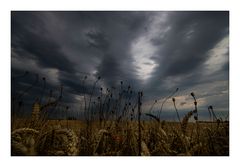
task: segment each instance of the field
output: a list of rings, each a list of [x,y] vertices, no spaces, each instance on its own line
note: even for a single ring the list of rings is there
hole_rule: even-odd
[[[208,121],[200,121],[198,117],[198,103],[194,93],[190,93],[193,104],[193,110],[188,112],[181,119],[176,105],[174,95],[178,90],[178,88],[163,100],[158,115],[151,112],[154,105],[157,101],[155,100],[152,106],[148,112],[142,111],[143,99],[143,92],[135,93],[129,85],[125,89],[122,82],[118,93],[113,89],[107,89],[105,94],[101,87],[99,96],[94,92],[96,88],[97,83],[100,79],[100,77],[94,82],[90,96],[83,93],[84,99],[83,105],[84,109],[81,120],[68,116],[69,110],[69,106],[64,106],[62,102],[62,97],[63,87],[59,92],[59,97],[52,98],[52,93],[48,96],[43,96],[45,85],[43,89],[42,97],[37,98],[32,107],[31,115],[21,116],[21,112],[24,110],[22,97],[26,92],[20,94],[18,99],[12,95],[11,136],[11,155],[33,155],[48,156],[52,155],[56,156],[61,155],[108,156],[207,156],[229,156],[229,122],[216,115],[212,106],[208,106],[209,117]],[[162,120],[161,114],[164,103],[171,98],[178,121],[172,121]],[[47,113],[55,111],[55,118],[50,118]],[[64,117],[56,119],[63,112]],[[149,118],[145,119],[143,115]],[[40,100],[44,98],[48,100]],[[31,86],[27,91],[34,86]]]
[[[111,121],[105,123],[105,126],[99,122],[94,122],[87,125],[86,122],[74,120],[46,120],[39,125],[31,124],[31,120],[22,120],[24,119],[16,121],[19,123],[12,126],[13,130],[12,135],[12,155],[77,155],[100,156],[104,155],[109,156],[131,156],[138,155],[147,156],[151,155],[156,156],[175,156],[179,155],[183,156],[198,155],[229,155],[229,122],[210,123],[204,122],[195,123],[189,122],[187,125],[184,134],[180,123],[174,122],[141,121],[140,129],[138,129],[138,121],[129,121],[118,123]]]

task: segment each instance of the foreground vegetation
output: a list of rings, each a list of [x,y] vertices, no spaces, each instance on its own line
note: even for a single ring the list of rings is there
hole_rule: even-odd
[[[101,129],[98,122],[93,123],[92,128],[89,130],[84,122],[71,120],[67,121],[61,120],[50,120],[45,122],[42,127],[32,127],[28,124],[29,120],[20,120],[25,125],[21,125],[12,132],[12,155],[140,155],[146,156],[151,155],[163,155],[167,156],[184,155],[229,155],[229,141],[228,122],[216,123],[199,123],[199,135],[197,131],[196,123],[188,123],[186,130],[186,134],[183,134],[179,123],[173,122],[163,122],[160,124],[154,121],[141,121],[141,144],[139,148],[138,123],[136,122],[123,122],[117,126],[106,126],[106,128]],[[115,123],[111,122],[108,122],[109,125]]]
[[[12,95],[12,106],[11,145],[12,155],[76,155],[99,156],[105,155],[114,156],[174,156],[209,155],[229,155],[229,123],[216,116],[212,106],[208,106],[209,118],[208,122],[200,122],[198,118],[197,99],[192,91],[191,95],[193,100],[193,110],[186,113],[184,117],[180,118],[177,107],[175,103],[176,99],[172,96],[179,90],[177,89],[163,100],[158,116],[151,113],[151,111],[157,100],[146,114],[141,111],[143,92],[134,93],[130,85],[124,87],[121,81],[120,88],[117,94],[115,88],[111,89],[107,88],[106,92],[103,92],[103,88],[97,88],[97,84],[100,79],[100,77],[95,81],[92,88],[88,91],[84,87],[84,82],[88,77],[83,77],[84,115],[84,121],[76,120],[58,119],[49,119],[47,115],[49,108],[58,106],[61,102],[63,87],[59,92],[59,97],[51,98],[45,97],[47,100],[44,104],[41,97],[34,102],[31,117],[25,117],[21,118],[16,113],[20,112],[23,105],[23,97],[27,91],[33,88],[36,82],[18,96]],[[168,99],[172,99],[178,120],[178,122],[168,122],[161,119],[161,112],[164,104]],[[42,97],[45,90],[45,78],[43,78],[43,86]],[[142,120],[143,113],[150,120]],[[190,117],[194,117],[194,122],[189,122]],[[99,96],[94,92],[99,89]],[[89,95],[89,101],[85,95]],[[68,111],[68,105],[64,108]]]

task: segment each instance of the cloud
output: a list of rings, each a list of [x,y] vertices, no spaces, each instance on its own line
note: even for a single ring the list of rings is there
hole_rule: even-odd
[[[143,90],[145,102],[151,104],[156,99],[162,99],[172,92],[178,87],[180,92],[175,96],[187,96],[191,91],[196,92],[199,98],[202,98],[203,106],[209,104],[216,105],[219,110],[228,110],[228,93],[220,93],[228,91],[229,65],[229,14],[227,11],[201,12],[176,12],[172,11],[166,12],[95,12],[91,11],[81,12],[74,11],[70,12],[11,12],[11,30],[12,74],[15,75],[22,73],[27,70],[46,77],[49,85],[49,89],[63,85],[65,92],[64,98],[67,103],[76,106],[83,94],[90,94],[94,83],[100,75],[101,79],[97,84],[95,95],[98,95],[100,86],[105,89],[113,87],[119,88],[121,80],[126,88],[130,84],[135,92]],[[187,100],[181,100],[178,105],[186,109],[188,105]],[[26,78],[20,83],[30,84],[32,80]],[[39,90],[32,93],[34,97],[40,96]],[[21,91],[24,87],[19,85],[18,90]],[[83,86],[83,80],[86,75],[87,78]],[[171,108],[172,104],[166,104]]]
[[[160,24],[158,28],[163,28],[164,35],[156,35],[156,37],[152,39],[153,43],[158,50],[152,58],[157,66],[152,73],[152,76],[147,83],[156,88],[161,84],[159,89],[164,88],[168,85],[169,81],[174,86],[181,87],[185,85],[189,86],[190,85],[196,84],[201,81],[202,78],[206,77],[206,71],[203,71],[204,65],[211,55],[209,52],[211,50],[222,40],[228,37],[228,12],[168,12],[164,23]],[[226,41],[226,49],[229,41]],[[208,77],[213,77],[209,75]]]
[[[12,47],[17,55],[21,57],[27,57],[35,60],[38,64],[44,68],[56,68],[63,71],[74,72],[74,68],[73,63],[67,59],[65,55],[61,50],[61,46],[56,43],[51,37],[46,29],[44,25],[46,24],[37,14],[29,12],[18,12],[12,14],[11,27],[12,25]]]

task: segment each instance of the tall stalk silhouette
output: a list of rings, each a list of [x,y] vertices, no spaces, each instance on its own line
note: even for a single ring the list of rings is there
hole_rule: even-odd
[[[172,99],[174,106],[178,119],[178,120],[181,124],[181,121],[178,111],[176,107],[176,105],[175,100],[176,102],[175,98],[172,98]]]
[[[102,77],[98,77],[96,81],[94,82],[90,96],[88,107],[88,114],[89,112],[91,103],[93,94],[94,94],[95,88],[98,82],[101,78]]]
[[[164,99],[163,103],[162,104],[160,109],[159,116],[158,116],[161,121],[161,116],[162,110],[164,103],[176,93],[179,89],[178,87],[177,89]]]

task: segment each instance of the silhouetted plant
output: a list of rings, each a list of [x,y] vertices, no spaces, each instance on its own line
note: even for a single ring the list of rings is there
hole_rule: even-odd
[[[163,102],[162,103],[159,114],[159,118],[161,121],[161,116],[162,110],[164,103],[176,93],[179,89],[178,87],[175,91],[165,98]]]
[[[178,120],[181,124],[181,121],[178,111],[176,107],[175,100],[175,98],[172,98],[172,99],[174,106],[178,119]]]

